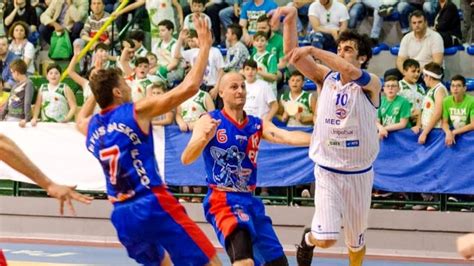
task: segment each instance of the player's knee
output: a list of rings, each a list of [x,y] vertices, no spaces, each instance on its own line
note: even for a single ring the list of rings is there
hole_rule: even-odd
[[[225,244],[227,253],[234,266],[234,262],[241,262],[246,264],[235,264],[236,265],[253,265],[253,255],[252,242],[250,234],[248,230],[241,228],[236,228],[226,239]]]
[[[274,260],[264,264],[266,266],[289,266],[288,261],[285,255],[282,256]]]
[[[316,240],[316,246],[317,246],[324,249],[332,247],[337,241],[338,240]]]

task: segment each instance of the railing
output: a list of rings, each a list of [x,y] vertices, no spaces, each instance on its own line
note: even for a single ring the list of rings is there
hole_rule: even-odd
[[[403,210],[410,209],[413,205],[436,206],[439,211],[458,211],[461,209],[474,209],[474,201],[454,202],[448,201],[449,194],[438,194],[438,201],[429,201],[431,202],[414,200],[411,197],[407,200],[400,200],[386,199],[382,200],[372,198],[372,204],[380,205],[376,208],[393,209],[399,209]],[[42,189],[35,185],[19,182],[7,180],[0,180],[0,195],[20,197],[26,196],[41,197],[47,197],[46,192]],[[297,196],[295,187],[285,187],[286,193],[285,195],[264,196],[258,196],[268,205],[304,206],[314,206],[313,198],[308,198]],[[91,195],[96,199],[106,199],[107,197],[105,192],[99,191],[82,191],[83,193]],[[177,193],[173,193],[175,197],[179,198],[192,197],[204,198],[205,194]]]

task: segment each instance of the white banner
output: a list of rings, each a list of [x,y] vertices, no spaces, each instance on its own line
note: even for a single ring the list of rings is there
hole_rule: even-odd
[[[91,153],[87,151],[85,144],[86,138],[76,130],[74,123],[62,124],[64,123],[40,123],[34,128],[28,125],[26,128],[20,128],[17,122],[0,122],[0,132],[12,139],[37,166],[50,178],[58,183],[68,185],[77,185],[77,189],[82,190],[88,190],[105,191],[105,178],[99,162]],[[153,127],[154,135],[155,152],[161,176],[164,177],[164,131],[163,127]],[[4,162],[0,162],[0,179],[7,179],[24,182],[32,183],[32,181],[8,166]]]

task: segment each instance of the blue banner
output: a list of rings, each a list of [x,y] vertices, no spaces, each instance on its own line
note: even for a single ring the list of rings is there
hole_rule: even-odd
[[[410,130],[404,130],[390,134],[387,138],[380,142],[380,153],[374,165],[375,175],[374,186],[378,189],[389,191],[406,192],[420,192],[443,193],[474,194],[474,132],[468,133],[456,138],[456,144],[450,148],[446,147],[444,143],[444,133],[437,129],[431,132],[425,145],[419,145],[417,141],[418,137]],[[262,140],[258,157],[257,185],[266,187],[273,186],[290,186],[309,183],[314,181],[313,171],[314,163],[308,158],[308,149],[274,144]],[[181,133],[177,126],[167,126],[165,130],[165,173],[167,184],[176,186],[189,185],[206,185],[203,158],[199,158],[192,164],[188,166],[181,165],[181,154],[190,139],[191,133]]]

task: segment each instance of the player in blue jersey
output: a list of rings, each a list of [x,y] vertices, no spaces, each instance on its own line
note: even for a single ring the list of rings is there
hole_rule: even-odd
[[[87,136],[86,144],[88,149],[101,163],[106,177],[107,191],[110,200],[114,205],[111,220],[116,229],[120,241],[127,249],[129,256],[144,265],[171,265],[171,260],[174,265],[220,265],[215,248],[201,230],[187,215],[184,209],[168,191],[159,174],[155,157],[151,122],[154,117],[168,112],[197,93],[202,80],[212,42],[211,34],[205,21],[196,18],[194,22],[198,33],[200,49],[196,63],[181,84],[172,90],[158,97],[149,96],[132,104],[130,87],[115,69],[101,70],[91,77],[90,84],[93,95],[87,102],[79,114],[76,122],[80,132]],[[96,102],[100,105],[101,112],[91,117]]]
[[[254,259],[265,265],[288,265],[287,259],[272,226],[271,219],[265,215],[264,205],[259,198],[254,197],[252,193],[256,186],[257,166],[257,156],[261,137],[270,142],[302,146],[308,146],[310,141],[310,134],[298,131],[288,131],[278,128],[269,121],[264,121],[254,116],[246,115],[243,109],[246,99],[246,90],[244,78],[240,73],[231,72],[224,75],[220,81],[219,94],[224,103],[223,109],[214,111],[204,115],[196,122],[191,139],[182,155],[182,164],[189,164],[196,160],[202,152],[205,164],[209,189],[203,204],[207,221],[214,227],[220,242],[227,252],[233,265],[254,265]]]

